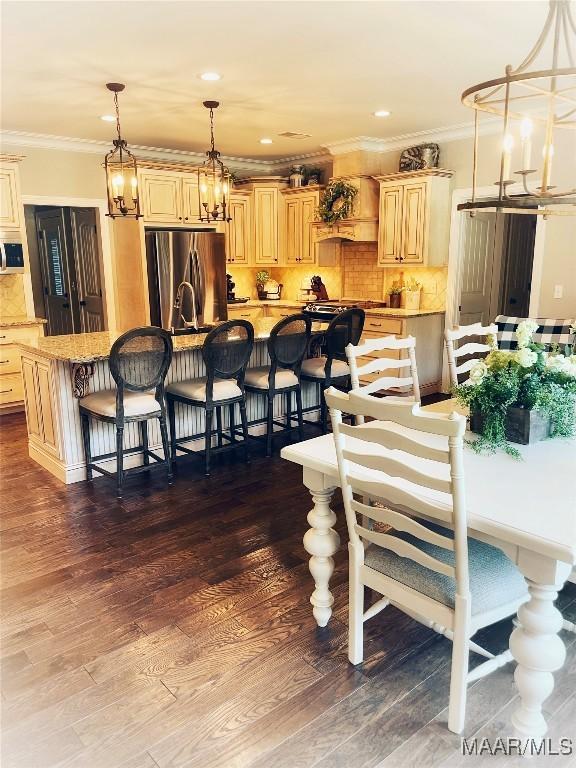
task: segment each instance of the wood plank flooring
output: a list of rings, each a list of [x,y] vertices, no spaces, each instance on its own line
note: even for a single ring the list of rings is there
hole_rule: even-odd
[[[446,729],[451,644],[390,607],[366,626],[366,662],[354,669],[348,664],[346,649],[347,595],[345,548],[336,557],[334,617],[326,629],[316,628],[308,600],[312,584],[302,543],[310,501],[297,467],[256,454],[250,467],[227,456],[216,462],[212,477],[206,480],[193,459],[179,466],[174,487],[166,488],[163,473],[153,472],[128,481],[123,502],[117,502],[113,486],[106,479],[66,487],[28,459],[23,415],[0,418],[1,483],[1,686],[2,764],[4,768],[385,768],[466,766],[480,762],[499,766],[504,760],[461,757],[460,740]],[[515,698],[511,665],[470,687],[466,736],[506,736]],[[576,635],[563,634],[569,658],[546,705],[553,736],[576,736]],[[482,633],[482,641],[494,652],[506,647],[511,624],[504,622]],[[559,599],[565,616],[576,621],[576,587],[569,585]],[[339,534],[346,540],[339,500]],[[544,763],[564,767],[560,757]],[[506,767],[518,763],[507,757]]]

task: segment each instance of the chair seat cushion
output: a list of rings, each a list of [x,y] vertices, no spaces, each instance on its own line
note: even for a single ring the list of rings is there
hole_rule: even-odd
[[[259,367],[248,369],[245,376],[245,384],[250,387],[267,390],[269,387],[269,375],[270,369],[267,365]],[[276,390],[299,385],[298,378],[293,371],[285,369],[277,369],[275,376],[274,386]]]
[[[188,399],[202,402],[206,402],[206,388],[207,380],[204,378],[186,380],[171,384],[166,389],[167,394],[171,394]],[[242,392],[235,379],[215,379],[213,386],[213,400],[216,401],[234,398],[242,396]]]
[[[326,376],[325,372],[326,358],[325,356],[306,359],[303,363],[301,370],[303,376],[320,379],[324,379]],[[330,377],[335,378],[348,376],[350,372],[348,364],[344,361],[336,359],[332,361]]]
[[[154,395],[149,392],[136,392],[124,390],[124,415],[128,417],[159,413],[160,407]],[[81,407],[93,413],[105,416],[112,417],[116,416],[116,389],[112,390],[105,390],[88,395],[80,399],[79,403]]]
[[[469,537],[468,542],[469,575],[471,598],[471,609],[472,615],[482,614],[522,599],[528,598],[527,585],[522,575],[515,565],[500,549]],[[455,586],[454,579],[431,570],[407,558],[403,558],[391,551],[371,543],[365,550],[365,565],[449,607],[454,608]],[[402,532],[393,534],[416,546],[424,552],[453,566],[455,562],[454,552],[429,543]],[[453,532],[439,526],[427,524],[428,527],[442,535],[453,538]]]

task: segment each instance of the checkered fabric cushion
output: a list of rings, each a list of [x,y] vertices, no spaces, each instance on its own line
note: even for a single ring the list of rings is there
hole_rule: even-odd
[[[570,328],[576,321],[569,319],[537,319],[539,326],[534,334],[533,339],[535,343],[543,344],[548,348],[554,344],[560,345],[573,344],[576,340]],[[520,322],[528,318],[511,317],[500,315],[495,318],[498,329],[498,345],[501,350],[513,350],[517,348],[517,342],[515,336],[515,332]]]

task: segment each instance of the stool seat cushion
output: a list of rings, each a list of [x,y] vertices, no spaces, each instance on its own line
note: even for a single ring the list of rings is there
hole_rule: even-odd
[[[160,413],[160,406],[153,393],[147,392],[135,392],[124,389],[124,416],[129,417]],[[111,390],[105,390],[87,395],[78,401],[81,407],[93,413],[114,418],[116,414],[116,389]]]
[[[196,401],[206,402],[206,391],[207,379],[203,378],[186,380],[171,384],[167,387],[166,392],[173,395]],[[212,396],[214,401],[225,400],[242,396],[242,392],[235,379],[214,379]]]
[[[270,368],[267,366],[248,369],[245,375],[245,385],[255,388],[266,390],[269,388],[269,376]],[[277,369],[275,376],[274,389],[281,389],[298,385],[299,381],[296,375],[291,370],[283,369]]]
[[[323,356],[307,359],[303,362],[301,370],[302,375],[311,378],[323,379],[326,377],[325,368],[327,358]],[[331,369],[331,378],[335,378],[348,376],[350,373],[348,364],[345,361],[333,359]]]

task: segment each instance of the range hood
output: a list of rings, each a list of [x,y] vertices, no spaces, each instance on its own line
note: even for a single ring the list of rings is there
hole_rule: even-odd
[[[318,221],[312,223],[315,242],[322,242],[328,240],[343,240],[365,242],[377,242],[378,236],[379,184],[372,176],[364,175],[351,175],[337,177],[359,188],[354,202],[353,217],[341,220],[331,225],[324,222]]]

